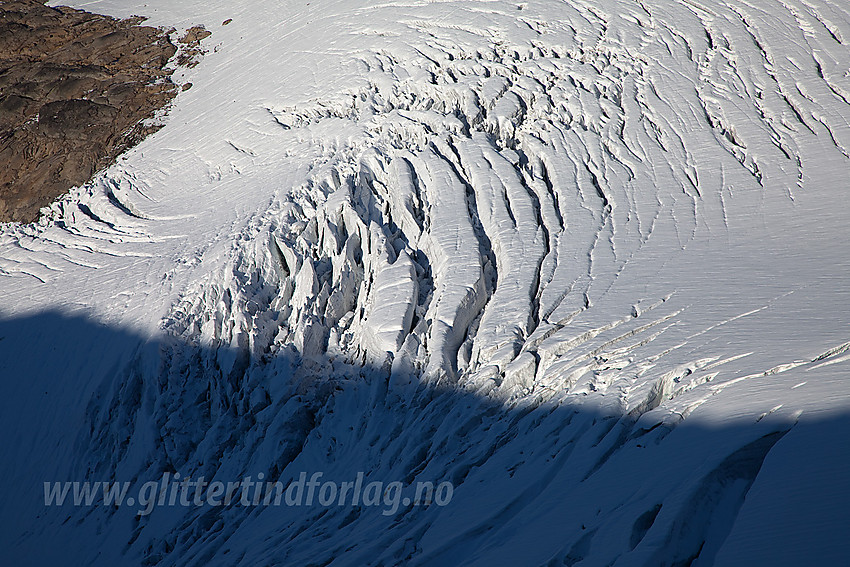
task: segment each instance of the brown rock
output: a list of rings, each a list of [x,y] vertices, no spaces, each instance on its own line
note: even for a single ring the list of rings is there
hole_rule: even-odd
[[[202,26],[199,25],[189,28],[183,36],[177,40],[183,47],[177,59],[178,64],[182,66],[193,67],[197,65],[199,57],[204,53],[200,46],[200,42],[212,34]]]
[[[0,0],[0,171],[0,221],[34,221],[43,207],[72,187],[84,183],[97,171],[112,163],[119,154],[157,129],[141,123],[171,101],[178,91],[165,66],[178,50],[168,37],[169,31],[140,25],[142,17],[120,20],[65,7],[51,8],[36,0]],[[189,30],[183,40],[191,62],[201,53],[200,41],[210,34],[200,26]]]

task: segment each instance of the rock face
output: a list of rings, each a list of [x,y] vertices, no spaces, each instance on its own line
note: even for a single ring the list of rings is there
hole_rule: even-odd
[[[158,128],[143,121],[169,102],[178,92],[165,65],[178,50],[168,37],[169,30],[137,25],[144,19],[138,17],[122,20],[64,7],[51,8],[36,0],[0,1],[0,172],[0,221],[36,221],[40,209],[72,187],[85,182],[98,170],[109,164],[123,151]]]

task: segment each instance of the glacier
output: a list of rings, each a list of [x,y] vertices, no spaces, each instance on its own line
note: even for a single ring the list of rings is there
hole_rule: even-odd
[[[601,0],[551,1],[393,0],[230,3],[100,0],[70,4],[120,18],[141,12],[154,24],[185,29],[202,22],[211,32],[202,64],[174,74],[194,87],[178,96],[159,130],[89,182],[50,206],[38,223],[0,228],[0,376],[3,386],[0,539],[8,565],[814,565],[841,564],[850,558],[850,285],[850,209],[850,7],[837,0]],[[51,481],[153,481],[168,473],[228,481],[259,474],[288,483],[305,471],[346,482],[361,472],[372,480],[452,482],[453,498],[446,506],[404,506],[394,514],[362,506],[158,507],[145,517],[132,506],[45,507],[42,484]]]

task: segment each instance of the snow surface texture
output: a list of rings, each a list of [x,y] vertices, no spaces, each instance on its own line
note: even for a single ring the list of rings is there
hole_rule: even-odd
[[[0,236],[3,465],[0,540],[12,564],[283,565],[764,565],[837,564],[850,558],[850,419],[850,307],[850,230],[850,10],[839,0],[489,2],[345,1],[227,3],[106,0],[79,4],[117,17],[143,11],[155,26],[206,24],[213,32],[203,64],[176,77],[195,86],[178,98],[164,128],[86,186],[75,190],[34,227],[6,226]],[[455,497],[447,507],[413,507],[385,517],[378,508],[160,508],[140,519],[132,508],[44,508],[43,480],[158,480],[164,471],[229,481],[260,472],[287,482],[304,470],[342,481],[360,472],[383,481],[453,481]]]

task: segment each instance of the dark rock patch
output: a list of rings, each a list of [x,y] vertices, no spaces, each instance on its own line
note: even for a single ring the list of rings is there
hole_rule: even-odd
[[[96,172],[112,163],[120,153],[159,128],[148,120],[169,103],[179,91],[166,66],[179,49],[168,38],[173,31],[139,25],[144,18],[136,17],[122,20],[65,7],[51,8],[36,0],[0,1],[0,169],[0,221],[36,221],[40,209],[74,186],[84,183]],[[198,25],[181,40],[180,61],[192,64],[202,52],[199,42],[210,33]]]

